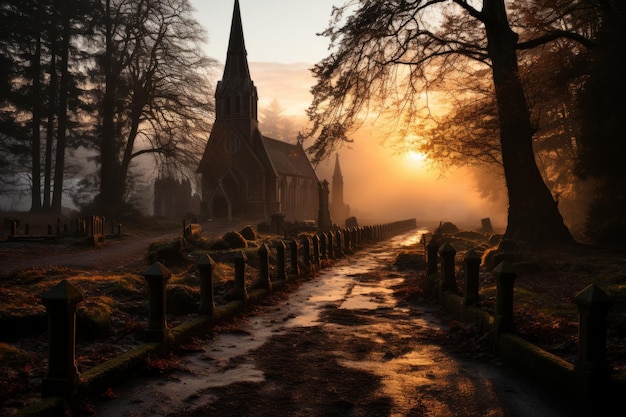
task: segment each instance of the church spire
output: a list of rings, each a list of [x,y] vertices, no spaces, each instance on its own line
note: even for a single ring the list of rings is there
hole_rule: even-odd
[[[245,46],[242,21],[240,11],[239,0],[235,0],[234,8],[231,25],[231,29],[223,78],[225,80],[251,81],[247,58],[247,52]]]
[[[231,30],[223,76],[216,89],[216,119],[234,119],[247,120],[253,129],[257,123],[257,108],[258,100],[257,91],[251,78],[247,59],[239,1],[235,0],[231,24]]]
[[[334,170],[333,178],[337,178],[342,180],[343,178],[339,162],[339,159],[338,154],[336,154],[336,158]]]
[[[340,166],[338,154],[337,153],[335,163],[334,172],[332,180],[332,202],[335,209],[336,214],[338,213],[338,209],[340,209],[344,206],[343,191],[343,177]],[[339,215],[335,217],[340,217]]]

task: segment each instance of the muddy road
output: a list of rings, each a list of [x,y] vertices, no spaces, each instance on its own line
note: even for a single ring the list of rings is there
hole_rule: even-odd
[[[390,266],[397,249],[420,238],[420,231],[412,231],[338,261],[288,294],[278,294],[256,307],[243,319],[224,326],[210,338],[198,341],[187,349],[189,353],[171,359],[166,369],[131,379],[123,385],[111,388],[106,396],[92,400],[94,416],[127,416],[176,417],[207,416],[336,416],[531,417],[556,417],[572,414],[559,404],[545,397],[494,360],[478,361],[452,352],[445,339],[451,320],[440,311],[438,306],[405,297],[407,289],[416,272],[397,272]]]

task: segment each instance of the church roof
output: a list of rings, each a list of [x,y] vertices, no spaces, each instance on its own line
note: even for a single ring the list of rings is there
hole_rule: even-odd
[[[277,174],[300,177],[317,179],[317,176],[304,150],[300,144],[291,144],[275,139],[263,136],[262,140],[272,164]]]

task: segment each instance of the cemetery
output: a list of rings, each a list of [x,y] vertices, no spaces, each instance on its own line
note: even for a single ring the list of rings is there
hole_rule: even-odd
[[[23,364],[6,373],[7,385],[17,391],[4,393],[16,401],[22,395],[46,398],[62,398],[76,391],[106,391],[124,372],[159,372],[179,348],[193,342],[194,337],[219,328],[219,322],[235,319],[241,311],[297,282],[314,276],[322,268],[332,267],[333,260],[367,250],[368,242],[379,240],[399,231],[416,227],[414,219],[394,224],[334,230],[326,233],[307,232],[291,237],[261,233],[251,224],[213,239],[203,238],[200,224],[184,223],[179,237],[152,244],[146,252],[143,270],[121,274],[89,273],[61,268],[16,271],[2,279],[2,324],[4,337],[14,344],[17,338],[36,344],[40,361],[34,361],[25,344],[23,352],[2,344],[9,365]],[[489,359],[497,352],[514,352],[503,360],[535,363],[535,367],[526,367],[534,378],[567,393],[579,389],[580,366],[589,367],[589,378],[600,381],[605,393],[624,385],[624,312],[618,263],[600,268],[594,253],[585,252],[585,257],[567,260],[547,252],[544,258],[525,259],[520,248],[500,240],[499,247],[508,249],[495,251],[498,234],[460,230],[445,222],[409,249],[399,253],[392,268],[416,271],[402,294],[408,300],[443,303],[456,322],[445,336],[456,352]],[[63,337],[61,348],[53,348],[54,332],[68,332],[46,326],[49,318],[56,314],[65,319],[52,322],[77,328],[70,342]],[[49,341],[36,342],[47,330]],[[64,362],[54,368],[57,360],[76,364],[68,368]],[[49,354],[48,369],[40,360]],[[589,275],[589,268],[595,268],[596,276]],[[60,372],[50,383],[51,373]],[[71,310],[59,312],[57,305]],[[59,359],[68,353],[74,358]]]

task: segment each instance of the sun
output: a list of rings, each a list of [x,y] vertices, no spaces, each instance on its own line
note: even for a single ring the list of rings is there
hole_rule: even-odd
[[[411,150],[406,152],[404,157],[405,163],[408,167],[415,168],[424,168],[427,163],[427,157],[424,153],[416,151]]]
[[[407,153],[407,157],[411,160],[417,162],[423,162],[426,160],[426,156],[424,153],[413,151],[408,151]]]

